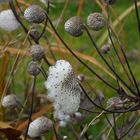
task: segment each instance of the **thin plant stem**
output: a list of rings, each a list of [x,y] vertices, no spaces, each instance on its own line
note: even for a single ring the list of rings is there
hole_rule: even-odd
[[[123,138],[131,131],[139,119],[139,116],[135,121],[127,131],[126,133],[122,135],[119,139],[121,140]]]
[[[30,124],[33,111],[34,100],[35,86],[36,80],[36,76],[34,76],[33,81],[32,91],[31,102],[30,112],[29,115],[29,119],[26,131],[24,140],[28,139],[27,138],[29,126]]]
[[[110,55],[111,54],[108,54],[109,58],[113,68],[114,68],[114,71],[116,71],[113,61]],[[119,82],[118,77],[116,77],[117,83],[119,88],[121,88]]]
[[[47,19],[45,19],[45,23],[43,29],[41,33],[37,39],[38,41],[36,42],[39,42],[40,38],[42,37],[45,32],[47,24]]]
[[[40,68],[40,72],[41,72],[45,80],[47,79],[46,75],[43,70],[44,69]]]
[[[50,66],[52,65],[50,63],[45,56],[43,57],[45,58],[43,58],[47,65]]]
[[[59,140],[59,138],[54,124],[53,123],[53,128],[56,139],[57,140]]]
[[[41,68],[45,75],[45,77],[49,77],[48,76],[43,66],[41,64]]]
[[[139,38],[140,36],[140,20],[138,11],[137,0],[134,0],[135,8],[135,10],[137,21],[139,33]]]
[[[116,118],[115,113],[111,114],[113,115],[113,124],[114,136],[115,140],[118,140],[117,133],[116,122]]]
[[[124,85],[133,93],[135,93],[135,91],[134,91],[127,85],[128,84],[124,82],[121,78],[113,69],[104,57],[98,48],[90,33],[88,29],[87,28],[86,26],[85,29],[90,39],[98,53],[108,67],[114,74],[117,78],[118,76],[118,78],[123,84]]]
[[[116,111],[112,110],[109,110],[102,107],[97,104],[90,98],[88,94],[80,82],[79,84],[80,86],[85,95],[91,103],[100,109],[107,112],[114,113],[123,113],[137,110],[139,108],[139,104],[135,106],[128,107],[128,109],[122,110],[114,110]]]
[[[18,8],[23,15],[23,12],[17,0],[15,0],[15,2]]]
[[[129,63],[124,51],[122,44],[120,42],[118,37],[109,24],[108,25],[109,30],[108,30],[110,33],[110,29],[111,30],[115,37],[119,45],[125,60],[129,71],[134,82],[138,92],[138,95],[140,94],[140,93],[137,82],[134,76]],[[137,94],[137,93],[131,91],[133,94]]]
[[[15,16],[17,20],[20,24],[26,34],[28,34],[28,30],[27,29],[21,21],[15,9],[14,5],[12,1],[11,2],[10,0],[9,5]],[[31,41],[28,36],[28,40],[31,45],[32,43]],[[33,36],[31,34],[30,36],[33,38]],[[37,43],[38,43],[38,42],[37,41]]]
[[[122,62],[118,52],[113,41],[110,30],[109,25],[108,27],[107,30],[108,28],[108,35],[111,42],[112,46],[114,50],[121,65],[125,73],[128,78],[128,80],[131,81],[129,82],[133,84],[133,83],[124,65],[123,62]],[[110,20],[109,11],[108,14],[108,22],[106,24],[108,25],[110,24]]]

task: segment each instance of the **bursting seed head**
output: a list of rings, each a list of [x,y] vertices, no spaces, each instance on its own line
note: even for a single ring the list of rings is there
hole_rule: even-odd
[[[13,108],[18,107],[18,106],[20,102],[19,98],[15,95],[11,94],[12,95],[8,95],[3,98],[1,104],[2,102],[2,106],[6,108]]]
[[[35,61],[31,61],[28,65],[28,71],[30,75],[37,76],[40,72],[40,70],[36,62]]]
[[[117,1],[115,0],[104,0],[105,3],[110,5],[115,3]]]
[[[104,44],[106,45],[103,45],[101,49],[102,53],[107,54],[110,50],[110,45],[108,44]]]
[[[77,16],[73,17],[71,17],[71,18],[67,20],[64,26],[65,30],[70,34],[75,37],[81,36],[83,34],[84,28],[83,22],[81,18]]]
[[[46,82],[45,83],[45,87],[47,88],[48,92],[48,100],[49,100],[53,103],[54,109],[54,118],[59,120],[60,122],[60,126],[65,126],[65,124],[71,120],[71,115],[73,115],[78,109],[80,105],[81,93],[81,89],[78,82],[77,83],[77,79],[74,74],[73,69],[70,63],[64,60],[58,60],[54,66],[50,66],[48,72],[48,77]]]
[[[24,16],[27,21],[33,23],[38,23],[38,24],[43,22],[46,16],[45,17],[45,12],[40,6],[36,5],[31,5],[31,6],[27,8],[24,12]]]
[[[53,125],[52,121],[46,117],[42,116],[36,119],[32,122],[31,122],[29,126],[28,135],[33,138],[36,137],[38,137],[45,133],[47,131],[51,129]]]
[[[42,58],[43,60],[43,58],[45,55],[45,49],[40,45],[35,44],[37,45],[32,45],[30,49],[30,52],[33,58],[33,60],[35,60],[40,61]]]
[[[95,12],[97,13],[92,13],[88,16],[87,21],[87,25],[92,29],[96,31],[98,31],[104,27],[105,25],[105,20],[103,16],[102,15],[102,14]]]

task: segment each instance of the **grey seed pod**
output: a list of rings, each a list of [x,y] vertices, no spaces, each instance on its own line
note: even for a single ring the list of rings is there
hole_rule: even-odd
[[[35,61],[31,61],[28,65],[28,71],[30,75],[37,76],[40,72],[40,70],[36,62]]]
[[[106,44],[102,46],[101,49],[102,53],[107,54],[110,50],[110,45],[108,44]]]
[[[98,31],[104,27],[105,25],[105,20],[102,14],[97,12],[93,13],[91,13],[87,18],[87,25],[92,29],[96,31]]]
[[[34,39],[39,39],[40,35],[40,33],[36,30],[32,30],[30,33],[30,35],[32,35]]]
[[[31,5],[31,6],[27,8],[24,12],[24,16],[27,21],[33,23],[38,23],[38,24],[43,22],[46,16],[45,17],[45,12],[40,6],[36,5]]]
[[[40,61],[42,58],[43,60],[43,58],[45,55],[45,49],[40,45],[35,44],[37,45],[32,45],[30,49],[30,52],[33,58],[33,60],[35,60]]]
[[[84,25],[82,20],[81,17],[75,16],[76,17],[72,17],[66,21],[64,27],[66,31],[70,34],[75,37],[81,36],[83,34],[84,30]]]
[[[112,106],[117,107],[122,107],[123,105],[123,101],[118,97],[110,97],[112,98],[108,99],[107,104],[109,106],[114,107]]]
[[[117,1],[115,0],[104,0],[105,3],[110,5],[115,3]]]
[[[8,95],[3,98],[1,102],[3,107],[8,108],[13,108],[18,107],[20,102],[19,98],[15,95],[11,94],[12,95]]]
[[[32,122],[30,123],[28,131],[28,135],[33,138],[36,137],[38,137],[45,133],[47,131],[51,129],[53,125],[52,121],[46,117],[42,116],[36,119]]]

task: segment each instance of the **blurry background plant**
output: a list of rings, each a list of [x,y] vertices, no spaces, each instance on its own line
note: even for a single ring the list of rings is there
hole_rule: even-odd
[[[140,1],[136,0],[132,1],[126,0],[81,0],[77,1],[71,0],[39,0],[0,0],[0,88],[0,96],[1,100],[0,113],[0,139],[8,139],[12,140],[23,139],[36,139],[55,140],[66,139],[70,140],[79,139],[93,140],[122,139],[139,139],[140,122],[139,117],[140,114],[139,109],[140,94],[139,90],[140,80],[139,71],[140,67],[139,63],[140,57],[140,28],[139,13]],[[73,68],[77,81],[81,87],[82,92],[79,110],[67,117],[68,123],[59,125],[58,120],[53,118],[53,105],[47,98],[47,91],[44,84],[47,79],[49,66],[55,64],[56,61],[61,59],[68,61]],[[74,85],[65,83],[64,86],[69,86],[72,90],[76,88]],[[31,128],[35,128],[32,133]],[[36,138],[31,138],[34,134]],[[30,137],[26,137],[28,133]],[[59,126],[66,126],[64,128]]]

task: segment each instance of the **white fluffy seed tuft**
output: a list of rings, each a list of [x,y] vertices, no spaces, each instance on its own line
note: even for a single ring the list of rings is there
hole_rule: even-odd
[[[17,21],[12,11],[13,10],[7,9],[9,10],[4,10],[1,12],[0,13],[0,28],[7,31],[12,31],[17,30],[20,26],[19,22]]]
[[[72,119],[71,118],[70,116],[74,114],[78,110],[80,102],[80,99],[81,89],[75,77],[73,72],[72,67],[69,62],[68,62],[64,60],[58,60],[55,65],[49,68],[48,77],[47,81],[45,82],[45,86],[48,90],[48,98],[54,105],[54,118],[60,120],[60,125],[62,120],[63,123],[64,122],[68,122]]]

